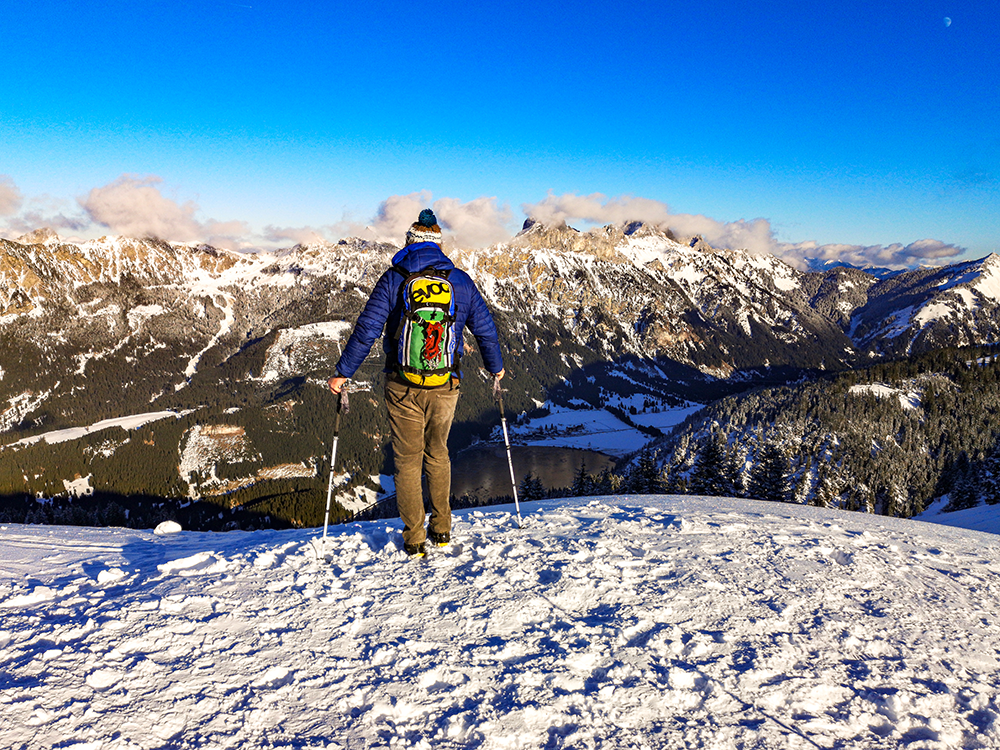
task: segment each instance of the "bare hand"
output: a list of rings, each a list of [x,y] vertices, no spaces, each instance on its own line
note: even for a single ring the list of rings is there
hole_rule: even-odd
[[[349,379],[344,377],[337,376],[329,378],[328,382],[329,388],[335,394],[339,395],[344,385]]]

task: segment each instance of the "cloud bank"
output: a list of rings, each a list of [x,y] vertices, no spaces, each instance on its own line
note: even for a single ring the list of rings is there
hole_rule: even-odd
[[[36,229],[47,227],[57,231],[77,231],[89,225],[90,221],[73,202],[42,195],[26,199],[19,188],[9,176],[0,175],[0,217],[5,217],[0,232],[5,236],[16,237]]]
[[[326,239],[322,231],[308,227],[278,227],[269,225],[264,228],[263,238],[266,242],[275,246],[284,247],[291,245],[305,245],[322,241]]]
[[[583,196],[573,194],[555,195],[550,193],[542,202],[522,205],[524,213],[544,223],[583,222],[602,224],[639,221],[671,231],[679,237],[700,236],[713,247],[747,250],[759,254],[772,254],[799,268],[806,267],[809,259],[837,260],[861,266],[911,267],[923,264],[935,265],[962,255],[966,248],[932,239],[923,239],[908,244],[874,245],[819,244],[815,242],[787,243],[778,241],[770,222],[763,218],[725,222],[703,215],[673,214],[666,203],[639,197],[625,197],[609,198],[599,193]]]
[[[122,236],[155,237],[169,241],[205,243],[229,249],[256,249],[312,243],[349,236],[358,236],[401,244],[407,230],[424,208],[431,207],[438,217],[448,244],[466,248],[482,247],[509,239],[514,231],[514,215],[509,207],[498,203],[497,198],[483,197],[466,202],[447,197],[434,200],[430,190],[392,196],[383,201],[370,221],[357,221],[346,218],[324,227],[290,227],[267,225],[256,235],[247,222],[238,220],[222,221],[201,218],[201,208],[193,201],[179,202],[163,195],[163,179],[154,175],[140,176],[127,174],[106,185],[92,189],[78,203],[82,213],[75,217],[51,211],[26,212],[7,221],[7,231],[19,234],[42,226],[80,231],[95,227]],[[17,213],[24,199],[13,181],[0,179],[0,216]]]
[[[509,207],[500,205],[495,197],[489,198],[483,197],[464,203],[452,198],[443,198],[434,202],[433,207],[444,229],[452,235],[456,244],[463,247],[481,247],[491,245],[509,239],[512,234],[510,226],[515,218]]]
[[[232,249],[239,248],[250,233],[250,226],[244,221],[201,221],[196,218],[200,208],[192,200],[181,204],[162,195],[158,187],[162,179],[155,176],[140,177],[133,175],[124,175],[108,185],[92,189],[86,198],[80,201],[82,208],[95,223],[107,227],[114,233],[127,236],[142,237],[151,236],[170,241],[185,242],[203,242]]]
[[[862,267],[870,266],[896,268],[905,268],[927,265],[933,266],[951,261],[965,252],[965,248],[933,239],[922,239],[906,245],[895,243],[887,246],[881,245],[864,246],[839,244],[820,245],[814,242],[809,242],[794,244],[779,244],[775,254],[794,265],[797,259],[801,266],[803,259],[814,258],[821,261],[839,261]]]
[[[125,175],[106,185],[92,189],[74,205],[45,196],[26,199],[11,177],[0,174],[0,228],[11,238],[46,225],[58,231],[89,232],[97,230],[134,237],[153,236],[174,242],[198,242],[235,250],[277,248],[354,236],[401,244],[406,231],[422,209],[430,207],[436,212],[447,246],[467,248],[484,247],[510,239],[521,222],[511,209],[493,196],[464,201],[449,197],[435,199],[429,190],[387,197],[367,222],[346,217],[323,227],[287,227],[268,225],[256,233],[247,221],[205,219],[195,201],[178,202],[163,194],[161,177]],[[821,244],[813,241],[790,243],[778,241],[770,221],[764,218],[724,222],[705,215],[674,213],[665,202],[634,196],[608,197],[599,193],[587,195],[551,193],[540,202],[522,204],[522,213],[546,224],[620,224],[636,220],[671,231],[678,237],[701,237],[712,246],[772,254],[797,267],[806,268],[810,259],[847,262],[854,265],[898,268],[943,264],[964,254],[965,248],[934,239],[922,239],[907,244],[873,245]]]
[[[431,192],[425,190],[403,195],[391,196],[382,202],[371,221],[362,223],[345,219],[330,228],[331,233],[341,236],[349,235],[367,237],[398,244],[402,242],[407,230],[416,219],[422,209],[430,207],[435,213],[444,233],[445,242],[463,248],[474,248],[483,247],[510,239],[513,233],[515,219],[512,211],[508,206],[500,205],[495,197],[482,197],[466,202],[447,197],[433,200]]]

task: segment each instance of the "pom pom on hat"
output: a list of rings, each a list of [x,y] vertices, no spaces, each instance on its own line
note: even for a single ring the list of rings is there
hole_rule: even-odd
[[[441,233],[441,229],[432,210],[428,208],[421,211],[418,220],[412,224],[406,234],[405,243],[407,245],[423,242],[432,242],[440,245],[442,237]]]

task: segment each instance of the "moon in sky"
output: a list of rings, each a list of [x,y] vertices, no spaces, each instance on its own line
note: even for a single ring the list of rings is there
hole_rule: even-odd
[[[946,27],[950,27],[952,23],[952,19],[949,17],[945,17],[944,20],[944,24]]]

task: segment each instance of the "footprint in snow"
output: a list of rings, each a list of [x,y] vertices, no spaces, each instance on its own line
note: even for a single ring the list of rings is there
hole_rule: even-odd
[[[222,558],[218,557],[215,553],[206,551],[187,557],[165,563],[157,566],[159,571],[164,574],[175,574],[183,576],[189,576],[221,572],[225,571],[229,564]]]
[[[87,676],[85,680],[87,685],[96,690],[103,691],[113,687],[122,679],[123,674],[115,670],[109,669],[98,669]]]
[[[120,569],[116,568],[112,568],[103,570],[98,573],[97,580],[98,584],[103,585],[109,584],[122,579],[126,576],[126,573]]]
[[[271,667],[260,679],[253,683],[253,687],[276,689],[293,682],[294,674],[284,667]]]
[[[0,607],[7,608],[22,608],[54,600],[58,592],[44,585],[37,585],[30,594],[26,594],[13,596],[0,603]]]

